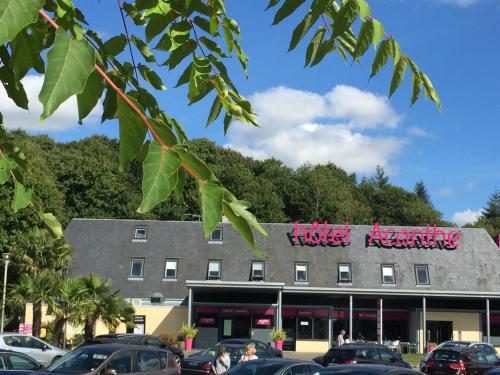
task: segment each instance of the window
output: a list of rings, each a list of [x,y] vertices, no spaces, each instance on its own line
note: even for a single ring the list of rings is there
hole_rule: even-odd
[[[251,278],[253,280],[264,280],[264,262],[260,261],[252,261]]]
[[[415,265],[415,269],[416,283],[418,285],[430,285],[428,269],[428,265]]]
[[[211,234],[209,238],[209,241],[212,242],[222,242],[223,240],[223,231],[222,227],[217,227]]]
[[[349,264],[339,264],[338,267],[338,282],[341,283],[350,283],[352,282],[351,271],[351,265]]]
[[[308,280],[307,263],[296,263],[295,266],[295,281],[298,282],[307,282]]]
[[[135,228],[134,236],[134,240],[145,241],[147,240],[147,235],[148,229],[146,228]]]
[[[34,371],[40,369],[40,365],[39,365],[34,361],[29,358],[25,357],[20,354],[10,353],[8,354],[7,355],[12,365],[12,370],[30,370]]]
[[[131,259],[130,273],[129,278],[132,279],[142,279],[143,277],[143,273],[144,259]]]
[[[213,280],[217,280],[220,279],[220,275],[221,261],[217,260],[210,260],[208,263],[208,270],[207,279]]]
[[[394,266],[392,265],[382,265],[382,284],[394,284],[396,283],[394,273]]]
[[[165,268],[164,279],[177,279],[177,265],[178,261],[174,259],[167,259],[165,263]]]
[[[158,355],[156,351],[152,351],[138,350],[136,354],[136,361],[138,373],[139,372],[159,371],[161,368],[160,360]]]
[[[132,372],[132,351],[126,351],[117,354],[111,358],[106,367],[107,370],[111,369],[115,370],[117,374],[130,373]]]

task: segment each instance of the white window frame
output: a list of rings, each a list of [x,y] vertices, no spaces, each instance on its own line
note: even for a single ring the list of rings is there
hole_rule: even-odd
[[[427,286],[431,285],[430,284],[430,280],[429,271],[428,265],[420,264],[416,265],[415,264],[415,269],[416,285]],[[418,271],[418,269],[425,269],[427,279],[427,283],[423,283],[419,282]]]
[[[338,266],[338,283],[341,284],[351,284],[352,282],[352,277],[351,264],[349,263],[339,263]],[[342,273],[345,273],[345,271],[341,271],[341,267],[342,269],[343,267],[347,267],[347,272],[349,276],[349,279],[343,279],[341,276]]]
[[[251,280],[264,280],[265,276],[265,263],[262,261],[252,261],[251,266]],[[256,265],[260,265],[261,267],[261,269],[259,270],[255,268]],[[261,275],[256,275],[256,271],[261,271]]]
[[[298,262],[296,263],[295,264],[295,282],[302,283],[306,283],[309,281],[308,274],[308,263],[304,262]],[[298,274],[300,270],[299,271],[299,267],[304,267],[305,269],[305,280],[299,280]]]
[[[143,258],[131,258],[130,262],[129,277],[130,280],[142,280],[144,275],[144,267],[145,259]],[[135,262],[140,262],[141,266],[141,272],[140,276],[138,276],[132,275],[132,272],[134,265]]]
[[[214,229],[214,230],[210,235],[209,239],[209,243],[222,243],[223,241],[223,229],[222,227],[218,227]],[[215,233],[218,232],[220,233],[220,237],[218,238],[214,238],[214,233]]]
[[[146,227],[136,227],[134,230],[134,234],[133,241],[136,242],[147,242],[148,236],[148,228]],[[138,235],[139,232],[142,232],[140,231],[144,231],[144,235]]]
[[[207,279],[210,280],[220,280],[221,278],[221,260],[209,260],[208,262],[207,275]],[[218,274],[217,276],[212,276],[211,273],[211,265],[213,264],[217,264],[217,268]]]
[[[385,285],[394,285],[396,284],[396,280],[395,273],[394,265],[388,264],[384,264],[382,265],[381,266],[381,270],[382,284]],[[385,279],[387,277],[392,277],[392,283],[391,281],[387,281],[386,283]],[[390,274],[383,271],[389,271],[390,269]]]
[[[178,259],[171,259],[169,258],[165,260],[164,281],[165,280],[177,280],[178,276]],[[172,269],[175,271],[175,275],[173,277],[167,275],[167,271]],[[173,263],[175,264],[175,268],[167,268],[168,263]]]

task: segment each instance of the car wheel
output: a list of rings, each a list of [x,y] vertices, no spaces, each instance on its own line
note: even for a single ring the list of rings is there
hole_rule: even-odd
[[[53,358],[51,362],[52,365],[54,363],[61,358],[61,356],[57,356]]]

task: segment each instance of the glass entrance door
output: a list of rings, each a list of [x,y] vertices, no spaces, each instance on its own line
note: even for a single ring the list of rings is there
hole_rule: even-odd
[[[453,321],[427,321],[427,341],[432,342],[438,344],[444,341],[452,340],[453,326]]]

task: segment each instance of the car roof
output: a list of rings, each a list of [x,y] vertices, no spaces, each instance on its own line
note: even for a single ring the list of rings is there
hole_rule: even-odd
[[[373,347],[379,348],[383,348],[388,349],[384,346],[379,344],[373,343],[348,343],[350,344],[345,344],[341,346],[331,348],[331,350],[345,350],[354,349],[371,348],[375,348]]]
[[[258,358],[260,359],[255,359],[251,361],[245,362],[243,363],[250,363],[255,364],[257,365],[266,363],[267,364],[281,364],[285,365],[298,364],[312,364],[320,366],[316,363],[304,360],[288,358]]]
[[[353,365],[340,365],[322,368],[319,373],[327,373],[331,372],[336,373],[343,373],[341,372],[349,373],[353,372],[357,374],[366,372],[368,374],[384,374],[392,372],[397,373],[401,373],[402,371],[409,372],[413,372],[416,374],[420,374],[420,372],[411,369],[401,368],[396,366],[376,364],[357,364]]]
[[[436,352],[437,351],[454,351],[458,352],[471,351],[478,350],[475,348],[463,347],[457,346],[453,346],[455,347],[449,347],[437,348],[432,351],[432,353]]]
[[[103,350],[115,351],[126,348],[132,348],[140,350],[165,350],[161,348],[160,348],[136,345],[130,345],[125,343],[115,342],[111,342],[109,343],[96,344],[81,346],[77,348],[79,349],[83,349],[88,350],[93,348]]]

